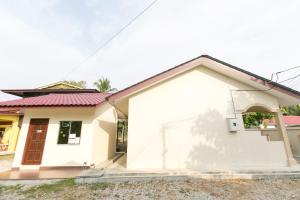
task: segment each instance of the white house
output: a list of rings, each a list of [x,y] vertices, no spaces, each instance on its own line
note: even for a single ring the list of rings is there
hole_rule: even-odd
[[[20,107],[24,113],[24,118],[13,163],[13,169],[27,169],[59,167],[72,167],[96,165],[113,157],[115,153],[115,138],[117,119],[117,114],[115,110],[105,99],[109,94],[101,93],[73,93],[69,94],[51,94],[3,102],[0,104],[9,107]]]
[[[32,97],[16,100],[0,102],[0,108],[15,107],[21,108],[24,113],[24,119],[13,164],[14,169],[71,166],[96,165],[113,157],[115,153],[117,121],[120,116],[128,118],[127,169],[183,169],[210,170],[278,168],[296,164],[279,107],[300,104],[300,93],[296,91],[208,56],[200,56],[111,95],[100,93],[50,94],[37,97]],[[277,130],[271,134],[244,129],[242,115],[248,111],[273,112],[277,122]]]
[[[128,116],[128,135],[127,168],[132,169],[213,169],[218,170],[230,169],[275,168],[296,164],[292,154],[287,134],[279,107],[292,105],[300,103],[300,93],[291,89],[208,56],[201,56],[163,72],[125,89],[114,94],[108,98],[109,102],[122,112]],[[250,111],[258,111],[274,113],[277,119],[279,139],[271,141],[259,131],[248,131],[243,127],[242,114]]]

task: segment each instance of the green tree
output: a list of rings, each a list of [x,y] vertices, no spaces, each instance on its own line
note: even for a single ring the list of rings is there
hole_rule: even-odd
[[[281,110],[284,115],[289,115],[300,116],[300,105],[293,105],[295,106],[283,107],[282,106]]]
[[[273,115],[269,113],[265,113],[251,112],[252,113],[247,113],[243,115],[243,119],[245,127],[246,128],[257,127],[261,125],[262,123],[263,125],[263,120],[266,119],[272,119],[273,117]]]
[[[111,83],[110,85],[110,80],[106,78],[103,77],[101,78],[96,82],[94,82],[94,86],[96,87],[98,91],[103,92],[114,92],[118,90],[116,88],[112,88]]]
[[[87,84],[86,81],[81,81],[83,80],[79,81],[69,80],[65,80],[62,82],[69,84],[80,87],[84,89],[87,88]]]

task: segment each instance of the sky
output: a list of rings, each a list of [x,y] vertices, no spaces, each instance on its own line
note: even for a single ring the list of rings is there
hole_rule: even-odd
[[[35,0],[0,0],[0,70],[1,76],[0,89],[6,89],[35,88],[62,80],[85,80],[91,89],[95,81],[102,77],[110,78],[113,87],[120,89],[127,87],[146,78],[176,65],[203,54],[207,54],[236,66],[270,79],[271,74],[282,70],[300,65],[300,28],[299,24],[300,14],[300,1],[294,0],[285,1],[277,0],[225,0],[158,0],[145,14],[140,17],[99,52],[82,64],[80,63],[154,0],[49,0],[45,1]],[[279,75],[279,81],[296,75],[300,73],[300,68]],[[285,83],[295,89],[300,90],[300,78]],[[0,94],[0,100],[12,99],[10,95]]]

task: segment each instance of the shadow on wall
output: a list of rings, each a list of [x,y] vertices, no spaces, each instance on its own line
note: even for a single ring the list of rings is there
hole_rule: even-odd
[[[189,153],[188,159],[186,162],[186,167],[192,169],[196,169],[203,168],[203,166],[217,167],[217,162],[220,162],[221,160],[225,160],[227,156],[229,156],[227,149],[227,145],[222,134],[229,134],[227,131],[227,127],[225,117],[215,110],[210,110],[204,114],[198,115],[191,128],[191,136],[197,138],[197,144],[193,147]]]
[[[165,169],[167,168],[166,164],[167,160],[167,154],[168,152],[172,153],[172,150],[169,150],[167,143],[168,143],[168,137],[177,137],[173,135],[171,135],[172,133],[168,132],[173,129],[174,130],[178,129],[183,125],[186,123],[190,123],[190,122],[195,120],[198,117],[193,116],[184,119],[171,121],[163,123],[160,130],[160,133],[162,141],[162,151],[161,155],[162,159],[162,168]],[[183,136],[184,138],[185,134],[189,134],[189,131],[185,132],[186,131],[182,131],[180,134],[182,138]],[[179,145],[180,147],[181,141],[182,143],[181,138],[177,138],[178,147]],[[154,140],[151,141],[151,142],[152,143]],[[177,148],[176,150],[178,150]]]
[[[112,132],[116,127],[116,123],[108,122],[109,121],[98,120],[98,124],[100,128],[102,128],[105,132],[110,134],[114,134],[114,132]]]
[[[99,127],[103,129],[107,135],[108,139],[107,147],[108,157],[112,157],[115,153],[115,148],[116,143],[115,138],[117,130],[117,126],[116,123],[109,122],[107,121],[99,120],[98,123]],[[112,153],[111,147],[112,148],[114,149]],[[111,146],[113,143],[113,147]]]
[[[260,135],[256,139],[255,135],[248,135],[243,133],[243,124],[240,124],[240,131],[237,133],[230,133],[227,126],[226,117],[234,116],[234,111],[232,101],[227,101],[227,115],[224,116],[216,110],[212,109],[203,114],[198,115],[196,120],[194,121],[190,131],[192,136],[195,140],[195,142],[189,153],[186,163],[186,168],[191,169],[199,169],[203,168],[214,169],[219,169],[230,168],[236,166],[247,165],[252,166],[265,163],[262,159],[263,156],[259,156],[261,146],[257,148],[253,148],[253,146],[257,140],[265,140],[265,138]],[[260,98],[256,99],[256,92],[251,93],[243,93],[234,95],[235,104],[244,103],[239,105],[247,106],[254,105],[260,105],[268,109],[269,108],[263,104],[266,102],[260,102]],[[256,131],[250,134],[257,134]],[[244,102],[237,102],[242,101]]]
[[[229,153],[226,148],[228,148],[224,144],[224,137],[220,134],[226,134],[227,128],[225,117],[216,110],[210,110],[205,113],[195,116],[181,120],[174,121],[163,124],[161,128],[162,150],[162,168],[164,169],[168,168],[169,159],[168,155],[181,154],[176,151],[188,151],[188,156],[183,158],[177,158],[183,160],[178,162],[184,162],[185,168],[192,169],[196,169],[203,168],[204,163],[207,167],[208,163],[213,167],[217,166],[216,159],[226,159],[226,155]],[[172,144],[170,145],[169,139],[174,139]],[[177,137],[175,139],[169,137]],[[184,137],[188,137],[187,141]],[[177,152],[170,152],[175,151]]]

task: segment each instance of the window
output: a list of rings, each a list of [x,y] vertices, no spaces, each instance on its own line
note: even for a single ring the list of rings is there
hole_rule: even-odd
[[[58,140],[57,144],[80,144],[81,131],[82,123],[81,121],[61,121],[60,124],[60,126]]]
[[[5,128],[0,128],[0,143],[3,138],[5,132]]]
[[[5,132],[5,128],[0,128],[0,152],[3,151],[1,152],[6,151],[8,150],[8,142],[10,141],[3,141]]]

